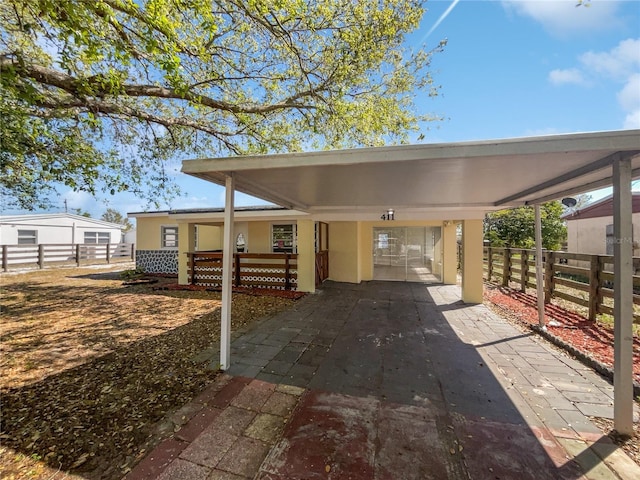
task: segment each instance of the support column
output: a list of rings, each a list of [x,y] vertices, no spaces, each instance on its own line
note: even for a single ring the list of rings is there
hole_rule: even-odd
[[[443,253],[442,254],[442,280],[444,284],[457,284],[457,237],[456,235],[457,225],[453,222],[448,221],[443,223],[442,232]]]
[[[462,276],[462,300],[466,303],[483,303],[483,227],[482,220],[464,220],[462,223],[462,247],[463,253]]]
[[[544,328],[545,322],[544,293],[543,276],[542,245],[542,238],[541,217],[540,204],[534,205],[535,211],[535,235],[536,257],[535,261],[536,269],[536,283],[537,295],[538,321],[540,326]]]
[[[194,250],[195,244],[195,224],[187,223],[178,223],[178,284],[185,285],[189,283],[188,266],[188,257],[187,252]]]
[[[310,220],[298,220],[297,225],[297,250],[298,254],[297,265],[297,290],[311,293],[315,291],[315,247],[314,222]]]
[[[232,278],[233,256],[235,244],[233,236],[234,210],[234,199],[235,181],[234,174],[232,173],[226,177],[225,186],[225,203],[223,237],[223,253],[222,292],[220,352],[220,368],[226,371],[230,366],[231,313],[232,301]]]
[[[633,359],[632,355],[633,341],[632,326],[633,322],[632,243],[632,229],[631,162],[629,158],[623,158],[619,154],[613,164],[614,258],[614,428],[622,435],[633,435]]]

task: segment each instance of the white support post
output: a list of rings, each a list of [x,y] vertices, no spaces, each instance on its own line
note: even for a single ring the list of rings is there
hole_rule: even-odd
[[[536,258],[535,264],[536,266],[536,279],[537,301],[539,326],[544,328],[545,324],[544,294],[543,275],[542,246],[541,210],[539,204],[535,204],[534,208],[535,210],[535,236]]]
[[[232,173],[226,177],[225,186],[225,203],[223,235],[222,290],[220,354],[220,368],[226,371],[230,366],[231,313],[232,301],[232,274],[234,247],[233,234],[234,212],[234,199],[235,181],[234,174]]]
[[[614,428],[621,435],[633,435],[633,359],[632,355],[633,341],[632,327],[633,321],[632,244],[632,207],[631,184],[632,179],[630,158],[623,158],[620,154],[613,162],[613,176],[614,268]]]

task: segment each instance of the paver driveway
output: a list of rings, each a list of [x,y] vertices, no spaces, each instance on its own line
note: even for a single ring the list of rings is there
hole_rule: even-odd
[[[231,375],[202,404],[213,410],[211,425],[203,427],[201,437],[191,436],[176,454],[173,467],[182,473],[175,477],[169,467],[162,478],[184,478],[190,464],[198,474],[191,478],[334,479],[517,479],[640,478],[640,469],[589,421],[588,415],[613,416],[612,387],[591,370],[554,349],[533,334],[520,331],[482,305],[462,304],[459,287],[410,283],[374,282],[352,285],[326,282],[320,292],[306,297],[292,309],[267,320],[233,342]],[[278,395],[294,394],[284,386],[296,386],[296,409],[285,417],[286,427],[270,429],[271,434],[257,433],[258,427],[274,421],[264,409]],[[214,409],[246,409],[233,413],[245,423],[229,436],[214,419],[233,417],[216,413]],[[216,462],[203,464],[188,455],[195,445],[215,453]],[[237,459],[251,457],[251,468]]]

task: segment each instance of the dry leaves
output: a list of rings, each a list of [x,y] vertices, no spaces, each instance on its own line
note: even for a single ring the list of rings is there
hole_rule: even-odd
[[[154,291],[148,286],[124,287],[116,274],[76,268],[2,277],[2,380],[1,389],[3,418],[0,455],[0,478],[54,478],[51,473],[73,471],[89,479],[117,479],[134,462],[156,422],[168,412],[182,406],[204,389],[218,375],[207,362],[195,362],[194,357],[219,339],[219,294],[210,292]],[[233,300],[233,330],[244,328],[266,315],[289,307],[293,302],[286,299],[235,294]]]

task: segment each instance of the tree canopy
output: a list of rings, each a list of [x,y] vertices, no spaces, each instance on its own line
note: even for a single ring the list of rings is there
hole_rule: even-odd
[[[155,202],[173,194],[171,161],[182,157],[219,156],[401,143],[420,121],[434,119],[418,112],[413,98],[419,89],[436,96],[438,91],[428,69],[433,54],[443,49],[444,40],[430,50],[407,51],[403,46],[406,34],[417,28],[423,14],[423,0],[40,0],[0,0],[0,134],[0,193],[8,203],[28,210],[49,206],[53,182],[94,194],[130,191]]]
[[[517,248],[533,248],[535,244],[535,211],[533,206],[524,206],[516,208],[502,210],[486,214],[484,222],[484,238],[490,242],[492,246],[503,246]],[[553,201],[541,205],[542,244],[544,249],[558,250],[566,239],[566,227],[562,221],[563,207],[559,201]]]
[[[118,211],[112,208],[108,208],[101,216],[101,220],[121,225],[125,228],[122,229],[126,232],[130,231],[133,227],[129,219]]]

